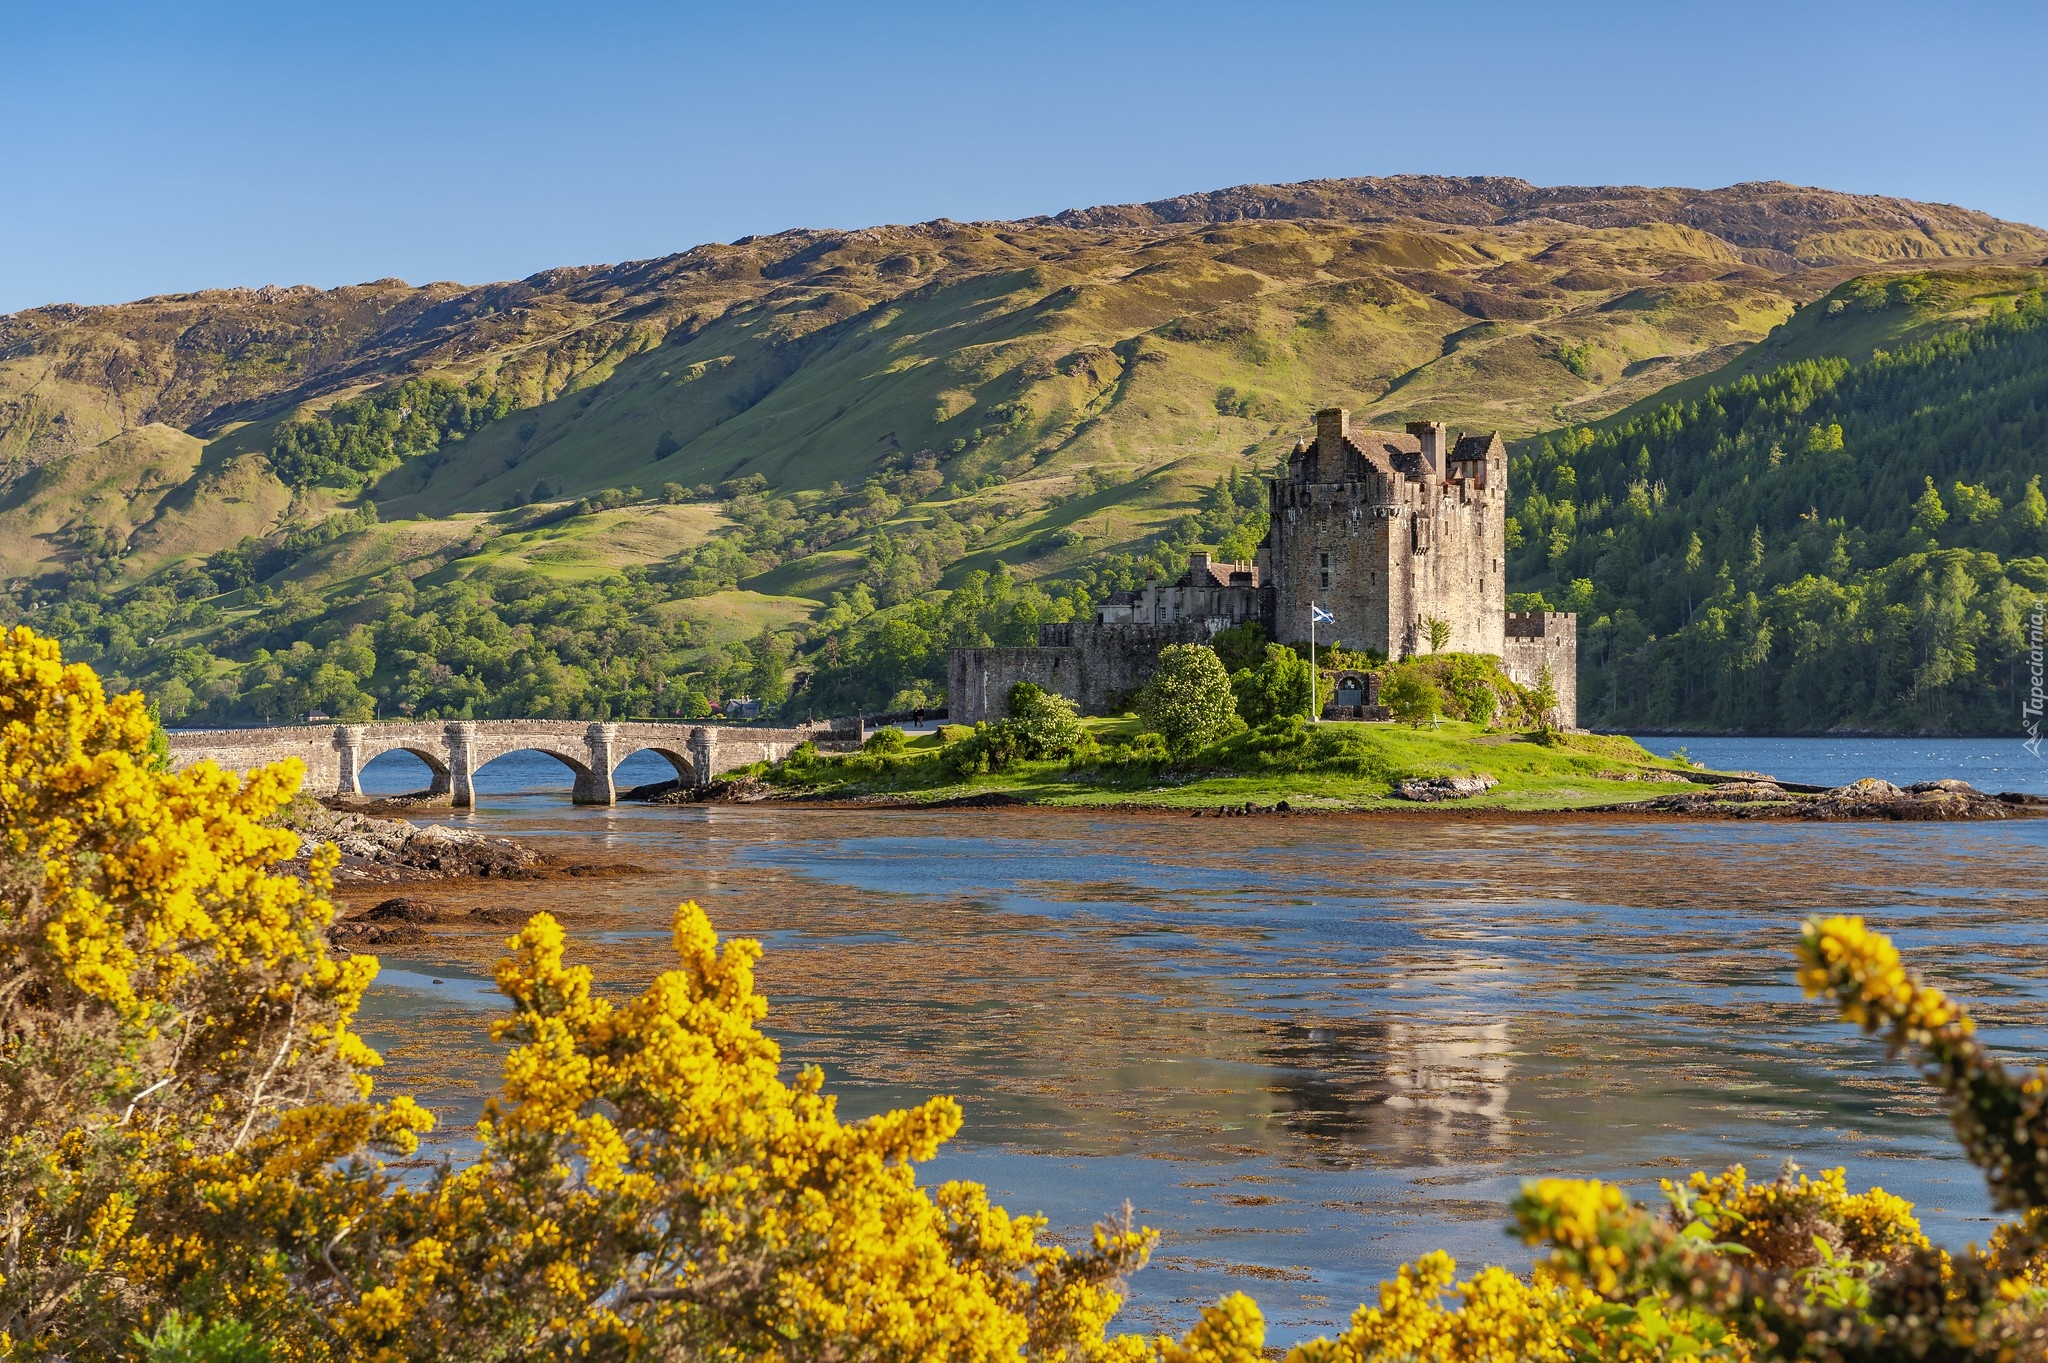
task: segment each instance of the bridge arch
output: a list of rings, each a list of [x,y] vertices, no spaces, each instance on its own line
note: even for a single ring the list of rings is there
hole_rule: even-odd
[[[663,743],[643,741],[636,744],[629,741],[620,743],[616,750],[617,756],[613,766],[614,777],[627,760],[642,752],[651,752],[666,760],[673,770],[677,781],[687,788],[701,783],[696,776],[696,765],[684,742]]]
[[[402,739],[386,741],[366,741],[356,747],[356,770],[354,781],[357,789],[361,789],[361,778],[368,766],[378,758],[396,752],[403,752],[416,758],[428,768],[430,781],[425,793],[436,796],[450,794],[452,774],[445,747],[437,748],[421,742]]]
[[[472,793],[470,803],[474,802],[473,783],[478,773],[497,760],[520,753],[534,753],[546,756],[561,764],[572,775],[572,798],[575,803],[611,804],[611,789],[608,771],[601,771],[590,763],[588,752],[578,753],[567,744],[549,741],[547,737],[537,736],[517,736],[500,741],[480,744],[473,741],[468,754],[468,777]]]

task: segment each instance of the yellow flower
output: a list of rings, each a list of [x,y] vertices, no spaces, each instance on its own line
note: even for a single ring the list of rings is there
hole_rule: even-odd
[[[1884,935],[1870,931],[1860,916],[1835,916],[1808,920],[1803,929],[1798,980],[1809,997],[1834,996],[1844,1018],[1868,1032],[1890,1031],[1897,1046],[1926,1046],[1945,1030],[1966,1038],[1974,1032],[1974,1022],[1939,991],[1909,976],[1895,947]]]

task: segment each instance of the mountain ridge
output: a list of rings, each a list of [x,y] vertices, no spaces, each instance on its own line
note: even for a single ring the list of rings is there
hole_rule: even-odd
[[[1850,256],[1809,258],[1799,250],[1808,240],[1789,231],[1789,221],[1841,221],[1851,216],[1841,210],[1852,205],[1866,222],[1886,221],[1893,229],[1907,224],[1937,241],[1937,233],[1978,233],[1986,249],[1995,241],[2003,254],[2048,244],[2048,232],[1955,205],[1825,190],[1778,181],[1750,181],[1710,190],[1639,186],[1542,186],[1514,177],[1395,176],[1312,180],[1284,185],[1248,184],[1146,202],[1066,210],[1041,220],[1079,227],[1138,226],[1303,217],[1358,221],[1389,221],[1407,217],[1467,225],[1488,225],[1547,217],[1584,226],[1620,226],[1642,221],[1650,204],[1679,210],[1673,220],[1706,230],[1734,244],[1813,264],[1855,263]],[[1737,209],[1748,209],[1745,228],[1737,225]],[[1634,215],[1620,211],[1631,204],[1638,207]],[[1772,217],[1788,221],[1770,227]]]

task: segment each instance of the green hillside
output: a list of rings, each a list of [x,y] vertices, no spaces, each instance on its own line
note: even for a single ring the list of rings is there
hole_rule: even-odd
[[[798,691],[795,707],[873,706],[931,695],[947,644],[1027,637],[1200,543],[1247,546],[1263,527],[1257,482],[1316,407],[1342,401],[1372,425],[1427,415],[1517,438],[1635,411],[1710,375],[1812,353],[1850,356],[1982,316],[2003,276],[2048,254],[2048,234],[1959,209],[1767,184],[1719,190],[1541,189],[1518,181],[1401,177],[1238,190],[1015,222],[787,232],[625,265],[551,271],[514,284],[222,291],[102,308],[52,307],[0,318],[0,567],[18,614],[57,629],[116,678],[150,687],[174,720],[331,713],[695,713],[727,695]],[[1919,293],[1890,312],[1797,310],[1850,280],[1911,269]]]
[[[1517,454],[1511,473],[1511,570],[1548,605],[1581,612],[1581,722],[1608,725],[1799,731],[1869,728],[2014,734],[2021,726],[2027,619],[2048,592],[2048,310],[2048,270],[1855,280],[1811,307],[1728,376],[1693,396],[1596,428],[1563,431]],[[1926,335],[1925,317],[1945,307],[1975,322]],[[1911,338],[1894,349],[1862,344],[1888,332]],[[1769,359],[1800,352],[1812,357],[1770,366]]]

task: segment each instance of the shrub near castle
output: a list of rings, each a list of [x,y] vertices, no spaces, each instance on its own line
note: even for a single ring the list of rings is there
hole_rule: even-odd
[[[1148,732],[1159,734],[1174,757],[1187,757],[1206,744],[1242,727],[1229,677],[1214,649],[1201,644],[1178,644],[1162,649],[1153,679],[1138,693],[1137,708]]]
[[[1443,708],[1443,696],[1431,681],[1412,670],[1402,670],[1389,677],[1380,691],[1381,703],[1399,720],[1414,727],[1440,716]]]

